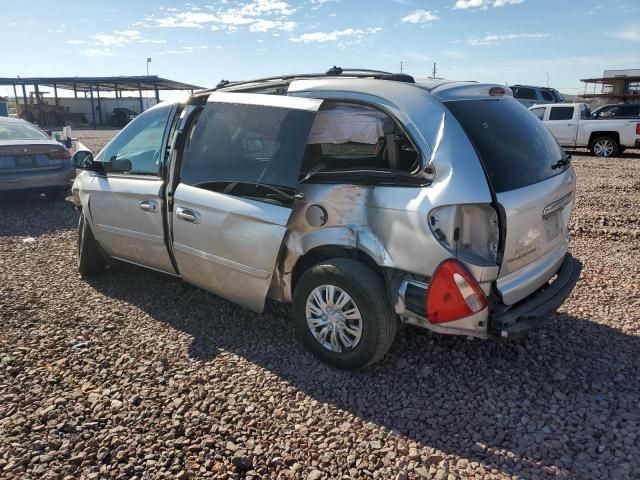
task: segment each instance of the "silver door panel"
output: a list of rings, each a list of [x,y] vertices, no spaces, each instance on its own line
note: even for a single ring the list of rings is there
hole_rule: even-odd
[[[164,181],[158,178],[134,178],[123,176],[96,176],[90,186],[89,209],[91,213],[94,237],[109,255],[166,272],[175,273],[169,257],[164,238],[163,220],[160,207],[161,203],[160,193]]]
[[[174,252],[182,277],[203,288],[257,312],[261,312],[264,307],[264,302],[291,211],[289,208],[243,198],[239,198],[186,185],[181,183],[176,190],[173,218],[174,237],[173,242]],[[190,210],[199,216],[198,224],[180,219],[176,213],[179,209]]]

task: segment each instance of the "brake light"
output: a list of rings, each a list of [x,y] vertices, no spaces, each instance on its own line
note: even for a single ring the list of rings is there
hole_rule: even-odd
[[[70,151],[66,149],[62,150],[61,150],[55,149],[57,150],[51,150],[48,155],[50,159],[58,160],[67,159],[71,159],[72,155]]]
[[[636,135],[640,135],[640,123],[639,123],[637,124],[636,125]]]
[[[429,285],[426,296],[426,308],[428,320],[432,323],[443,323],[461,319],[479,312],[486,308],[488,304],[486,297],[475,280],[461,263],[453,259],[449,259],[444,261],[437,267]]]
[[[500,87],[492,87],[491,89],[490,87],[489,94],[491,96],[503,96],[506,94],[506,90],[504,88]]]

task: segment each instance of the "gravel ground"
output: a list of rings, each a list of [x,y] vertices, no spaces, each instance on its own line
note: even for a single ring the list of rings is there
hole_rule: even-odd
[[[209,294],[150,271],[123,265],[87,282],[75,270],[76,214],[67,202],[51,202],[35,195],[0,200],[0,478],[319,478],[442,479],[469,478],[534,478],[621,479],[640,476],[640,223],[640,152],[627,153],[623,158],[599,160],[574,151],[579,184],[576,209],[572,220],[573,252],[584,264],[581,281],[565,306],[522,343],[514,344],[440,336],[412,328],[401,329],[394,347],[382,362],[360,373],[336,372],[313,359],[295,340],[287,306],[269,305],[264,315],[254,314]],[[76,132],[86,144],[97,150],[114,132]]]

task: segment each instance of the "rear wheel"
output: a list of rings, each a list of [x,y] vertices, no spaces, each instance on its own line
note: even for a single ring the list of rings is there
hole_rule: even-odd
[[[77,238],[78,272],[84,277],[94,275],[101,273],[105,270],[105,262],[102,256],[97,243],[87,222],[82,212],[79,219]]]
[[[616,139],[608,136],[602,136],[604,137],[599,137],[593,140],[592,144],[590,149],[593,155],[601,157],[613,157],[619,155],[620,147]]]
[[[293,303],[294,322],[297,334],[303,344],[317,357],[329,365],[343,369],[359,369],[380,360],[392,345],[397,329],[397,321],[386,295],[384,285],[380,277],[364,264],[350,259],[339,258],[326,261],[314,266],[301,277],[295,289]]]

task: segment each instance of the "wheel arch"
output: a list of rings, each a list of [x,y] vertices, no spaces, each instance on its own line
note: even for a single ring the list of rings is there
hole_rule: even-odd
[[[610,137],[614,139],[620,147],[620,137],[619,132],[613,131],[592,131],[589,138],[588,146],[591,147],[597,138],[606,137]]]
[[[292,232],[285,241],[285,256],[279,267],[277,286],[278,291],[271,291],[270,296],[287,301],[291,301],[296,282],[309,268],[323,261],[333,258],[351,258],[361,261],[384,279],[384,268],[393,268],[394,264],[388,252],[377,236],[369,228],[358,225],[341,226],[314,230],[303,235]]]

